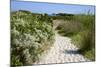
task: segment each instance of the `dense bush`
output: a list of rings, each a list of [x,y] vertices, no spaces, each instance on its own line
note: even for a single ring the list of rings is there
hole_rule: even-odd
[[[49,47],[53,44],[54,38],[54,33],[53,29],[52,20],[47,14],[34,14],[28,11],[27,11],[19,10],[21,11],[12,12],[11,15],[11,65],[30,65],[34,63],[45,50],[49,49]]]

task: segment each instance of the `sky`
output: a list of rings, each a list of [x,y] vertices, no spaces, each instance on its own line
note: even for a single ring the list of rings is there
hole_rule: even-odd
[[[57,4],[51,3],[37,2],[32,2],[26,1],[28,2],[24,1],[11,1],[11,11],[23,10],[27,10],[32,12],[35,13],[45,13],[50,14],[57,13],[55,14],[59,13],[63,13],[76,14],[84,14],[88,13],[89,10],[90,12],[90,13],[94,14],[95,12],[95,6],[91,5],[93,6],[89,5],[80,5],[66,4]]]

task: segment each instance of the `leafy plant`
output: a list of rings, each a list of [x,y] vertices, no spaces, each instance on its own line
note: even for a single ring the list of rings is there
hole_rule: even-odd
[[[54,34],[52,22],[51,18],[48,17],[50,16],[43,14],[45,15],[39,14],[35,14],[28,11],[20,10],[19,11],[13,12],[11,14],[11,65],[30,65],[32,64],[39,59],[39,55],[40,57],[42,53],[46,50],[50,48],[50,45],[51,47],[54,41]]]

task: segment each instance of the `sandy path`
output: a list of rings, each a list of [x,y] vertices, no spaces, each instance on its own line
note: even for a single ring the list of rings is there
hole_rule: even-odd
[[[74,45],[71,43],[71,39],[67,37],[64,37],[56,33],[56,35],[55,40],[56,40],[54,44],[55,45],[51,47],[51,49],[42,56],[41,57],[39,60],[40,61],[38,61],[34,64],[45,64],[58,63],[72,62],[89,61],[87,59],[82,56],[82,55],[77,52],[77,50],[78,48]]]

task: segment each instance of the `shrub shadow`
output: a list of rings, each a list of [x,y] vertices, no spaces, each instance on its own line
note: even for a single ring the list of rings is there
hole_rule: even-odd
[[[65,50],[64,53],[67,54],[80,54],[79,50]]]

